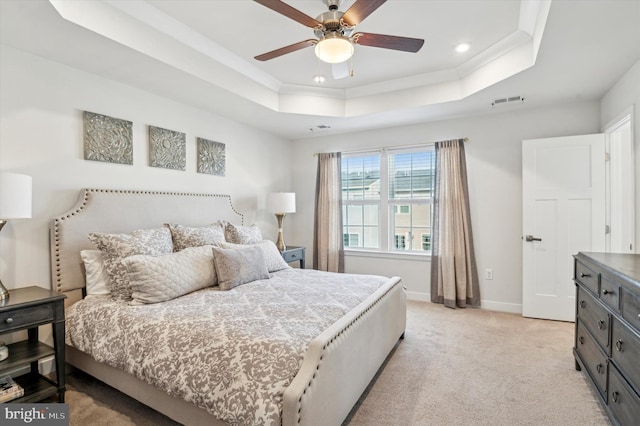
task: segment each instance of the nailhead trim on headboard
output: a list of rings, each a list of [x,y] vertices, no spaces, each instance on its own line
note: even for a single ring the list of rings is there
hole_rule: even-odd
[[[207,194],[201,193],[179,192],[152,191],[136,190],[99,189],[90,188],[85,188],[82,201],[76,209],[60,217],[54,218],[52,236],[54,240],[55,251],[54,255],[56,272],[55,284],[57,293],[62,293],[60,248],[59,243],[59,227],[62,222],[81,212],[86,206],[91,193],[114,193],[125,194],[148,195],[160,195],[179,196],[200,197],[223,198],[228,198],[229,203],[231,210],[241,218],[241,224],[244,225],[244,216],[234,208],[230,195],[220,194]]]

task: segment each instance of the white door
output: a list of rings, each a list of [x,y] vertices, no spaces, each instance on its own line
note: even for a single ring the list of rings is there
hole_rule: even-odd
[[[526,140],[523,143],[523,316],[566,321],[575,321],[575,287],[573,281],[573,255],[580,251],[605,251],[605,155],[604,134]]]

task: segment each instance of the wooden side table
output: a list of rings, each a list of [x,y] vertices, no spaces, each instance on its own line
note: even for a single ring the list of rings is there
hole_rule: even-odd
[[[285,261],[288,263],[299,261],[299,265],[301,269],[305,269],[305,252],[306,248],[301,246],[287,246],[287,248],[283,251],[281,253]]]
[[[0,304],[0,335],[27,329],[28,340],[14,343],[8,345],[9,357],[0,363],[0,376],[5,376],[11,371],[21,367],[29,367],[29,372],[20,376],[12,378],[24,388],[24,396],[11,400],[10,403],[24,403],[40,401],[58,393],[58,402],[63,403],[65,392],[65,331],[64,300],[67,296],[38,287],[32,286],[9,291],[9,298]],[[54,355],[56,371],[56,381],[52,380],[39,373],[38,360]],[[39,341],[38,334],[38,326],[51,324],[54,343],[53,347]]]

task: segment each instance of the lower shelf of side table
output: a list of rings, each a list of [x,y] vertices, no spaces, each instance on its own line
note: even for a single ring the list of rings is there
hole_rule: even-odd
[[[55,350],[51,347],[41,342],[32,342],[27,340],[8,345],[9,353],[9,357],[5,360],[0,362],[0,377],[21,367],[30,367],[31,363],[37,362],[41,359],[55,355]],[[5,402],[18,403],[36,402],[45,399],[58,393],[58,385],[53,381],[40,374],[34,373],[28,373],[16,377],[12,377],[24,390],[24,396]]]

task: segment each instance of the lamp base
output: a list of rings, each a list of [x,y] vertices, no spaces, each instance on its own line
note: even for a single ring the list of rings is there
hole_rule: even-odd
[[[0,280],[0,302],[5,300],[9,299],[9,293]]]
[[[284,213],[276,213],[275,215],[277,219],[278,225],[278,234],[276,244],[277,249],[282,252],[286,250],[286,246],[284,242],[283,235],[283,223],[284,217],[287,215]]]

